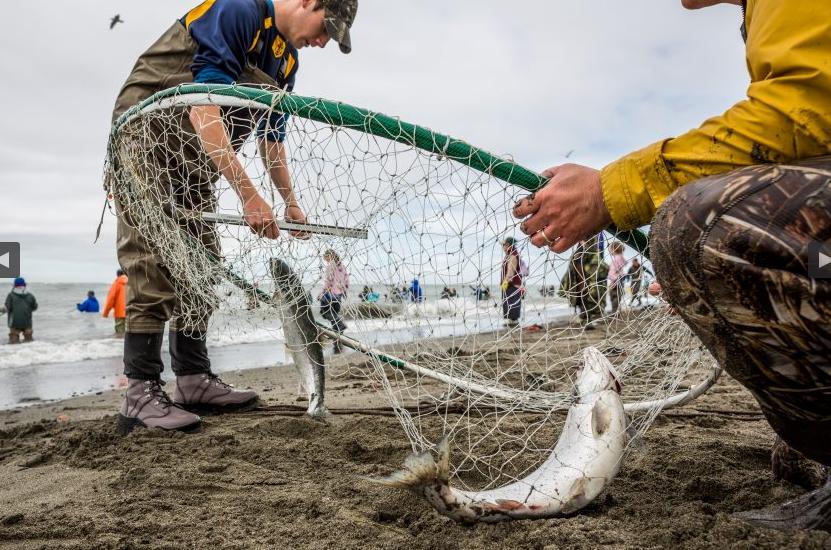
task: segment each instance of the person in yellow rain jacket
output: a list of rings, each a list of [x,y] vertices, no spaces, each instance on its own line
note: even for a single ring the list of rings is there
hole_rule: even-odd
[[[626,230],[651,222],[651,257],[665,297],[728,372],[751,391],[778,437],[772,458],[774,473],[816,489],[786,504],[740,514],[746,521],[773,528],[831,529],[831,485],[822,466],[831,466],[831,155],[831,20],[831,1],[810,0],[682,0],[685,7],[696,8],[725,3],[741,5],[750,81],[746,99],[684,135],[659,141],[599,169],[576,165],[557,166],[544,172],[549,181],[541,190],[520,200],[513,208],[532,244],[562,253],[586,236],[612,224]]]

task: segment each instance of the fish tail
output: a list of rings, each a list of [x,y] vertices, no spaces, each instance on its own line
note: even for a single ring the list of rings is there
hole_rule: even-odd
[[[437,448],[438,454],[438,460],[434,459],[433,455],[429,450],[418,453],[411,453],[404,462],[403,468],[387,476],[380,478],[364,478],[370,481],[390,487],[416,490],[421,487],[437,483],[447,484],[449,480],[449,444],[445,436],[438,444]]]
[[[307,410],[307,415],[316,418],[327,419],[332,416],[332,415],[325,406],[323,398],[323,394],[313,393],[310,397],[309,402],[309,406]]]

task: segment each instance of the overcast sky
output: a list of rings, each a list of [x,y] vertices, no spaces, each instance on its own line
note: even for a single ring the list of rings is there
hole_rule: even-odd
[[[738,6],[721,6],[690,13],[676,0],[579,1],[527,0],[519,2],[488,0],[362,0],[353,31],[353,53],[345,57],[334,44],[324,50],[302,50],[296,93],[340,100],[425,125],[499,154],[508,154],[535,171],[564,162],[565,153],[574,150],[569,160],[599,167],[634,149],[694,127],[744,97],[747,82]],[[7,2],[0,23],[0,71],[4,75],[0,95],[0,241],[22,241],[22,273],[33,281],[110,281],[117,266],[114,248],[115,219],[107,215],[102,240],[92,244],[103,200],[101,176],[112,103],[137,56],[198,0],[77,0],[56,2]],[[109,31],[109,19],[118,12],[125,23]]]

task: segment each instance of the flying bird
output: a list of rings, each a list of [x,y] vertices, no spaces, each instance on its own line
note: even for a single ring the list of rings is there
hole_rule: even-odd
[[[120,18],[120,14],[117,14],[111,18],[110,26],[109,27],[111,31],[118,23],[123,23],[124,21]]]
[[[572,149],[565,155],[565,158],[569,158],[575,151],[576,150]]]

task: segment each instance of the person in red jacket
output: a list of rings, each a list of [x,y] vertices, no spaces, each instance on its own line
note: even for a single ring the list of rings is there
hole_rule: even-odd
[[[126,311],[126,287],[128,279],[123,270],[118,269],[116,278],[112,284],[109,290],[103,313],[103,317],[109,317],[110,311],[113,311],[115,320],[115,336],[123,338],[125,333]]]

